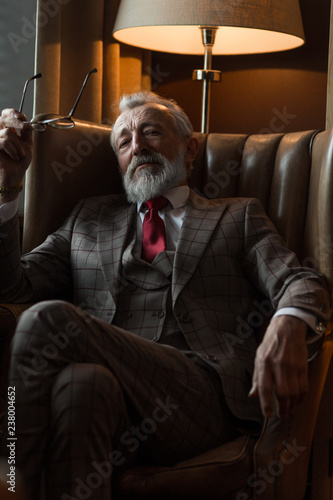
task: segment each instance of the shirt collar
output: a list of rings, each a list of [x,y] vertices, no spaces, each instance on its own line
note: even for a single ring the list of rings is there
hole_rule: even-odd
[[[189,186],[185,185],[181,185],[183,186],[178,186],[173,188],[169,190],[165,193],[163,194],[169,201],[172,206],[173,209],[181,208],[182,207],[187,203],[189,196],[190,191]],[[141,202],[137,202],[137,212],[138,214],[141,210],[144,203]]]

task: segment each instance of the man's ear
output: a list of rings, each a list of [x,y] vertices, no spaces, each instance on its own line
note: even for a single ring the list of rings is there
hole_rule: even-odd
[[[198,152],[198,141],[196,138],[192,137],[189,140],[186,151],[185,156],[186,163],[192,163],[196,157]]]

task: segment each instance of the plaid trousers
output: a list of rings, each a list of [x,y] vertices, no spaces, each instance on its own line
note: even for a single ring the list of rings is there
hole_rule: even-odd
[[[218,378],[206,368],[199,366],[175,348],[154,343],[92,317],[73,305],[62,301],[44,301],[32,307],[21,316],[13,341],[9,385],[16,388],[17,466],[25,481],[30,500],[41,499],[40,486],[44,480],[46,500],[69,500],[85,498],[100,500],[110,500],[112,496],[112,475],[137,463],[139,459],[160,464],[172,464],[205,451],[231,439],[234,435],[231,416],[226,407]]]

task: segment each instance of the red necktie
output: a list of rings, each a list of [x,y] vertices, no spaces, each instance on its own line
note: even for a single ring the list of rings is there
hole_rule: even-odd
[[[142,259],[148,262],[152,262],[157,254],[165,250],[166,240],[165,225],[158,213],[159,210],[167,205],[168,201],[165,197],[161,196],[146,202],[148,209],[144,217],[143,224],[142,247]]]

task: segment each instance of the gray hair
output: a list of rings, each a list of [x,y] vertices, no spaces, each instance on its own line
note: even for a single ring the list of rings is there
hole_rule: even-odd
[[[174,100],[165,98],[153,92],[143,90],[134,94],[124,95],[119,102],[119,109],[120,113],[150,103],[163,105],[170,110],[170,116],[173,122],[175,129],[178,133],[181,139],[191,138],[193,134],[193,127],[188,117],[181,107]],[[111,145],[114,151],[116,152],[113,140],[113,128],[112,126],[111,137]]]

